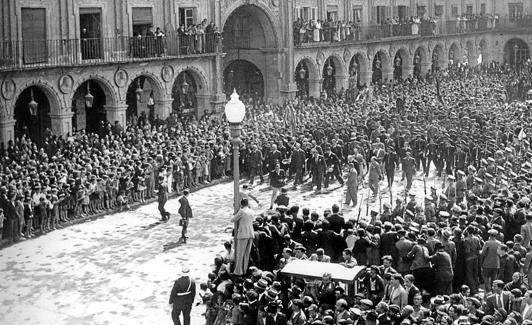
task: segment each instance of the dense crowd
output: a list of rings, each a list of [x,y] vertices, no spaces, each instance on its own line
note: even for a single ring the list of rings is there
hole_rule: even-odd
[[[391,191],[396,170],[403,172],[405,191],[390,204],[386,202],[380,211],[373,211],[362,220],[344,218],[341,207],[333,203],[322,211],[312,211],[291,201],[287,190],[276,197],[273,208],[257,216],[249,207],[250,196],[243,191],[242,207],[233,220],[238,220],[234,242],[225,242],[226,254],[215,258],[214,267],[200,293],[206,305],[206,324],[532,324],[532,291],[528,283],[532,274],[532,215],[529,211],[532,179],[532,156],[527,135],[531,134],[530,106],[519,99],[508,101],[510,85],[523,84],[530,88],[531,69],[527,67],[516,71],[497,64],[473,69],[463,66],[423,80],[409,80],[403,83],[387,83],[373,87],[373,93],[362,101],[351,101],[341,96],[332,99],[302,100],[286,104],[296,117],[295,135],[284,121],[279,108],[256,104],[243,134],[246,148],[250,148],[243,165],[250,174],[250,183],[256,179],[255,168],[265,168],[274,188],[293,178],[295,186],[328,186],[335,179],[356,197],[359,190],[370,187],[375,201],[381,191]],[[282,276],[281,269],[294,260],[304,260],[339,263],[348,268],[360,265],[369,266],[358,281],[356,295],[353,287],[343,285],[326,271],[320,280],[305,279],[303,269],[301,277]],[[440,176],[438,183],[428,184],[426,197],[419,198],[409,192],[413,178],[424,178],[431,174]],[[251,242],[249,255],[241,261],[242,252],[235,248],[243,239]],[[301,182],[307,176],[313,180],[309,183]]]

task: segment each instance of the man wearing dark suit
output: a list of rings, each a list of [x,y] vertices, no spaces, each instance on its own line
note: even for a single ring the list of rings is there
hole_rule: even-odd
[[[504,282],[500,280],[494,280],[492,286],[493,293],[486,298],[485,313],[492,315],[496,310],[503,309],[506,311],[509,311],[510,303],[510,296],[507,292],[503,292]]]
[[[365,286],[368,291],[368,298],[372,300],[375,304],[379,302],[384,297],[384,293],[385,285],[383,278],[379,275],[379,271],[378,266],[372,265],[370,269],[370,273],[365,277],[364,282]]]
[[[258,321],[258,325],[287,325],[288,320],[285,314],[279,312],[279,307],[277,303],[275,302],[270,302],[266,308],[266,313],[261,316],[263,317],[259,317]]]
[[[335,177],[342,186],[345,184],[341,176],[341,163],[337,155],[331,151],[331,147],[326,145],[325,150],[324,159],[325,159],[328,169],[325,176],[324,184],[326,188],[328,187],[330,178]]]
[[[291,155],[290,164],[291,172],[295,173],[294,187],[303,183],[303,176],[305,164],[306,156],[305,151],[301,149],[301,143],[296,143],[293,151]]]
[[[397,263],[397,249],[395,245],[397,237],[395,231],[391,231],[393,226],[391,222],[384,222],[384,233],[380,237],[380,251],[382,256],[388,255],[393,257],[393,263]]]
[[[280,168],[280,163],[276,162],[278,163],[275,163],[275,168],[270,173],[270,185],[272,189],[272,193],[270,209],[272,209],[274,204],[275,200],[277,197],[281,188],[284,184],[286,176],[284,170]]]
[[[181,313],[183,313],[183,325],[190,325],[190,314],[195,296],[196,290],[195,282],[190,278],[189,273],[190,271],[188,267],[182,267],[182,275],[175,281],[170,295],[169,304],[173,304],[172,315],[172,319],[175,325],[182,325],[179,318]]]
[[[158,209],[161,215],[162,221],[168,221],[170,216],[170,213],[166,211],[164,207],[168,199],[168,187],[166,183],[164,182],[164,178],[163,176],[159,176],[158,193]]]
[[[16,213],[15,202],[15,198],[16,194],[12,193],[8,195],[11,199],[5,202],[4,211],[5,218],[4,227],[4,232],[7,239],[11,242],[18,240],[18,222],[17,224],[18,218]]]
[[[273,171],[277,163],[281,164],[282,160],[282,153],[278,150],[276,145],[274,143],[271,147],[271,151],[268,153],[267,160],[269,173]]]
[[[442,295],[446,295],[451,293],[452,289],[453,271],[451,259],[450,255],[446,252],[443,244],[439,242],[436,242],[435,247],[435,254],[430,257],[431,262],[435,271],[434,275],[435,283],[434,290],[435,288],[435,294]]]
[[[339,212],[339,206],[335,203],[332,207],[332,213],[328,218],[327,216],[327,220],[329,223],[330,229],[335,232],[339,234],[345,225],[345,221],[343,217],[338,214]]]
[[[184,190],[183,192],[183,196],[179,199],[180,207],[178,211],[182,219],[181,223],[182,227],[182,237],[181,237],[184,243],[186,243],[187,236],[186,238],[186,236],[189,219],[193,217],[191,208],[188,199],[189,192],[188,190]]]
[[[262,161],[263,159],[261,151],[257,149],[259,148],[254,144],[251,151],[248,155],[248,159],[247,159],[249,171],[250,184],[253,184],[254,180],[257,175],[257,173],[260,178],[260,182],[262,183],[263,181],[262,166]]]
[[[311,150],[312,156],[307,160],[308,167],[312,174],[312,184],[317,187],[317,192],[320,192],[323,180],[327,167],[325,160],[323,156],[319,155],[317,150],[315,149]]]
[[[321,243],[321,248],[323,248],[326,255],[330,256],[333,262],[337,262],[341,258],[341,254],[344,248],[346,248],[345,240],[343,240],[343,237],[328,228],[330,227],[328,222],[324,222],[322,225],[322,230],[318,232],[318,243]]]

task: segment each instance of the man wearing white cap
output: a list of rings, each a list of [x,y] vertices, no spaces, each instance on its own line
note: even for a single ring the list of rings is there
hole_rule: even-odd
[[[190,270],[186,265],[182,267],[181,275],[174,283],[171,293],[169,303],[173,305],[172,314],[171,314],[174,325],[181,325],[179,317],[182,312],[183,314],[183,325],[190,325],[190,314],[195,296],[196,292],[196,286],[194,281],[190,278],[189,274]]]

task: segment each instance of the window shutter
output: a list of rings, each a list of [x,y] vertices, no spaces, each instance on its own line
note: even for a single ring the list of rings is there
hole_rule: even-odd
[[[133,25],[148,25],[153,24],[153,20],[152,9],[151,7],[135,7],[133,8],[132,9],[132,21]]]

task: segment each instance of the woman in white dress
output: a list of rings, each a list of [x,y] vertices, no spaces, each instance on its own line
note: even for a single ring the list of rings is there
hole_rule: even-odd
[[[313,41],[316,42],[320,42],[320,37],[321,23],[318,21],[314,21],[313,37]]]

